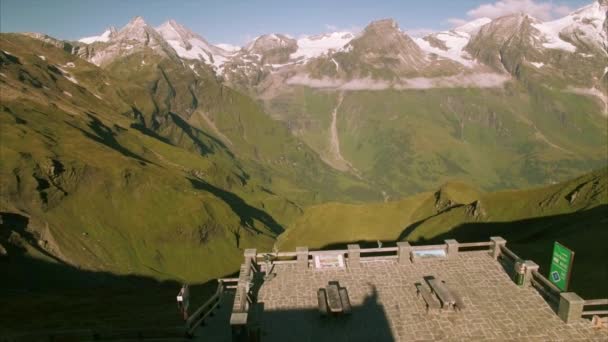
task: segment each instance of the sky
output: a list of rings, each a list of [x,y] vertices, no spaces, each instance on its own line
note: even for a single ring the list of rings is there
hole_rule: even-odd
[[[213,43],[226,43],[236,45],[243,45],[255,37],[267,33],[283,33],[296,37],[340,30],[358,31],[362,29],[371,21],[384,18],[394,18],[403,31],[419,36],[434,31],[445,30],[479,17],[496,17],[514,12],[525,11],[542,20],[548,20],[560,17],[579,7],[589,4],[594,0],[422,0],[377,0],[373,1],[355,0],[243,0],[205,1],[183,0],[177,1],[159,0],[0,0],[0,32],[41,32],[57,38],[73,40],[99,34],[107,27],[114,26],[119,29],[135,16],[142,16],[149,25],[157,26],[172,18]]]

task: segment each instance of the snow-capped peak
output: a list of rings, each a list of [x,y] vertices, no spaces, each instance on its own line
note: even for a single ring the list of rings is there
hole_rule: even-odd
[[[543,47],[553,49],[561,49],[571,52],[575,52],[577,48],[571,43],[562,39],[561,36],[577,38],[575,40],[587,42],[605,51],[608,46],[607,34],[603,25],[606,20],[606,13],[608,9],[608,3],[599,1],[583,7],[564,17],[556,20],[547,22],[534,24],[534,27],[540,31],[544,40]]]
[[[149,35],[150,33],[155,34],[155,31],[151,27],[147,25],[143,18],[139,16],[136,16],[126,25],[117,33],[116,38],[119,40],[134,40],[143,43],[147,42],[150,38]]]
[[[432,53],[444,58],[452,60],[471,68],[475,63],[464,49],[474,35],[485,25],[493,20],[484,17],[466,23],[451,30],[431,34],[423,38],[414,38],[414,40],[421,49],[428,53]]]
[[[166,40],[187,40],[196,36],[197,35],[182,25],[178,24],[175,20],[171,19],[163,24],[156,28],[156,31],[162,35]]]
[[[128,29],[134,29],[144,27],[147,25],[144,19],[140,16],[137,16],[133,18],[129,22],[123,29],[123,30]]]
[[[204,38],[173,20],[169,20],[155,29],[178,54],[181,58],[190,59],[196,59],[215,66],[220,67],[227,59],[230,53],[222,49],[207,42]]]
[[[231,52],[233,53],[238,51],[241,50],[241,47],[225,43],[221,43],[217,44],[213,44],[216,46],[226,51]]]
[[[482,26],[487,24],[492,21],[491,20],[490,18],[484,17],[483,18],[479,18],[472,21],[466,23],[453,29],[453,31],[469,33],[467,34],[471,35],[477,33]]]
[[[335,32],[331,33],[313,36],[306,36],[297,40],[298,50],[289,56],[293,59],[303,58],[308,59],[318,57],[332,50],[336,51],[342,48],[354,38],[354,34],[350,32]]]
[[[294,40],[290,37],[286,35],[273,33],[271,34],[267,34],[256,37],[252,42],[247,45],[246,50],[257,53],[262,53],[269,50],[279,48],[286,47],[293,44]]]
[[[112,36],[116,35],[116,29],[113,27],[111,27],[107,29],[99,36],[95,36],[85,37],[78,40],[78,41],[87,44],[91,44],[95,42],[106,42],[110,40]]]

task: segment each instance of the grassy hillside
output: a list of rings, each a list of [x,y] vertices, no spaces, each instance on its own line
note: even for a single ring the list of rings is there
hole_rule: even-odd
[[[361,177],[394,198],[431,190],[438,184],[454,179],[464,180],[487,191],[543,185],[566,180],[606,165],[606,117],[600,104],[592,98],[570,93],[561,85],[547,86],[544,80],[520,80],[514,79],[501,88],[464,88],[413,90],[351,91],[343,93],[343,100],[337,111],[337,127],[342,155],[358,172]],[[293,87],[276,93],[272,98],[265,100],[269,113],[282,120],[313,149],[323,156],[329,152],[331,114],[340,95],[336,92]]]
[[[423,193],[403,200],[369,205],[350,205],[331,203],[307,208],[301,217],[279,237],[279,250],[292,250],[297,246],[307,246],[315,248],[358,241],[384,241],[407,240],[417,244],[440,243],[446,239],[456,239],[461,242],[486,241],[492,236],[501,236],[508,240],[508,245],[523,258],[533,260],[540,264],[542,272],[547,273],[554,240],[558,241],[576,251],[572,284],[572,289],[587,298],[608,296],[604,285],[608,276],[608,247],[608,174],[608,169],[604,168],[575,179],[550,186],[523,190],[512,190],[486,193],[461,183],[449,182],[435,192]]]
[[[221,85],[205,65],[185,66],[179,61],[160,57],[148,50],[117,60],[105,69],[99,68],[49,43],[18,34],[1,34],[0,39],[0,87],[2,98],[0,113],[0,170],[1,180],[0,211],[3,215],[16,214],[27,220],[27,230],[34,233],[40,246],[63,261],[85,269],[202,282],[237,270],[244,247],[270,248],[286,224],[300,214],[303,206],[327,200],[354,201],[380,197],[379,193],[354,177],[333,170],[278,122],[273,121],[250,99]],[[9,226],[1,245],[8,245],[12,230]]]

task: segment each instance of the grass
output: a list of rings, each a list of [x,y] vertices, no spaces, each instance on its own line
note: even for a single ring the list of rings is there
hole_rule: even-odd
[[[512,81],[506,84],[504,89],[481,89],[467,88],[415,90],[352,91],[345,93],[344,100],[338,111],[338,129],[342,154],[359,171],[364,180],[395,198],[432,190],[438,185],[452,179],[465,181],[487,191],[543,185],[566,180],[605,165],[606,121],[599,104],[591,98],[565,92],[560,86],[550,88],[542,83]],[[336,92],[291,87],[289,91],[279,92],[274,98],[266,100],[266,107],[273,116],[283,121],[314,150],[322,156],[327,150],[332,105],[327,96],[338,97]]]
[[[606,229],[608,202],[608,169],[604,168],[575,179],[550,186],[530,189],[493,192],[482,192],[462,183],[449,182],[435,192],[422,193],[402,200],[376,204],[354,205],[331,203],[307,208],[304,213],[279,239],[279,249],[283,251],[294,250],[296,246],[307,246],[312,249],[319,249],[326,246],[361,241],[384,241],[407,240],[419,244],[440,243],[445,239],[456,239],[461,242],[486,241],[492,236],[503,236],[511,247],[523,258],[534,260],[541,265],[543,274],[547,272],[553,242],[558,241],[575,250],[576,254],[575,272],[573,276],[572,289],[587,298],[600,297],[608,295],[604,287],[607,266]],[[474,202],[478,205],[476,215],[474,211]],[[440,205],[449,200],[450,205]]]
[[[28,219],[28,229],[35,232],[43,245],[65,261],[85,269],[201,283],[238,269],[244,248],[270,249],[279,233],[301,212],[303,206],[327,200],[355,201],[380,197],[367,184],[330,168],[279,123],[269,118],[253,100],[217,83],[206,66],[198,65],[200,78],[176,61],[156,56],[145,50],[101,69],[42,41],[15,34],[1,34],[2,62],[0,125],[1,187],[0,210],[3,214],[16,213]],[[230,142],[225,142],[207,127],[190,124],[188,118],[193,105],[207,114]]]

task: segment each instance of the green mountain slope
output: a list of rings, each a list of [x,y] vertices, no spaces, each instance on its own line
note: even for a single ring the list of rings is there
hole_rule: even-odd
[[[265,102],[269,112],[274,117],[285,121],[292,130],[336,168],[340,165],[331,162],[331,144],[337,140],[343,159],[349,162],[362,178],[395,198],[428,190],[449,179],[461,179],[487,190],[526,187],[565,180],[606,164],[606,118],[602,113],[602,109],[594,99],[533,83],[524,84],[513,79],[502,88],[454,88],[419,90],[380,90],[336,92],[297,87]],[[336,110],[336,124],[337,138],[331,137],[332,110]]]
[[[238,268],[244,247],[271,248],[275,238],[293,218],[300,214],[302,206],[328,199],[351,201],[381,196],[356,178],[333,170],[279,123],[272,120],[251,100],[219,84],[206,66],[197,65],[197,72],[168,57],[159,55],[147,48],[114,61],[101,69],[48,42],[20,35],[0,35],[0,89],[2,94],[0,150],[1,162],[1,212],[17,214],[28,220],[27,230],[35,234],[38,245],[61,260],[86,269],[138,274],[200,282],[229,273]],[[12,232],[8,231],[1,245],[8,245]],[[208,120],[195,118],[200,113],[206,113]]]

